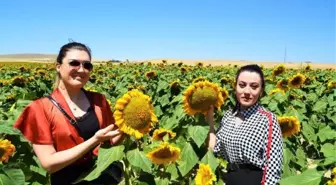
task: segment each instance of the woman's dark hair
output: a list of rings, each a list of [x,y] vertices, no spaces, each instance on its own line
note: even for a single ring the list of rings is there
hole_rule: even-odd
[[[56,59],[56,63],[58,64],[62,64],[62,62],[66,55],[68,51],[73,50],[78,50],[87,52],[87,53],[89,56],[90,60],[92,59],[91,50],[89,47],[81,43],[77,42],[69,42],[61,47],[57,57]],[[57,72],[56,76],[55,85],[54,83],[54,88],[57,88],[59,84],[60,78],[59,74]]]
[[[65,57],[68,51],[74,49],[74,50],[78,50],[87,52],[90,58],[91,61],[91,51],[89,47],[81,43],[77,42],[71,42],[66,44],[61,47],[58,55],[56,61],[57,63],[62,64],[62,61]]]
[[[261,86],[263,91],[262,94],[266,94],[264,93],[265,89],[265,84],[264,75],[261,68],[256,64],[251,64],[243,66],[237,71],[235,79],[235,88],[236,88],[239,75],[243,72],[247,71],[249,72],[253,72],[258,73],[261,79]],[[239,103],[236,97],[236,96],[234,97],[235,101],[235,105],[233,109],[233,112],[237,111],[239,108]]]

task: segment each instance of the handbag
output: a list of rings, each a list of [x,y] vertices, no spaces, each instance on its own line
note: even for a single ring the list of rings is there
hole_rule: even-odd
[[[117,183],[121,182],[123,175],[122,164],[119,162],[115,161],[110,165],[102,172],[100,177],[97,177],[99,178],[93,181],[97,181],[101,182],[102,180],[105,181],[107,175],[110,179],[112,177]],[[58,102],[49,95],[49,96],[46,97],[62,112],[65,117],[67,117],[72,125],[81,133],[81,131],[78,125],[77,121],[72,118],[66,112],[61,106]],[[100,178],[101,176],[101,180]]]

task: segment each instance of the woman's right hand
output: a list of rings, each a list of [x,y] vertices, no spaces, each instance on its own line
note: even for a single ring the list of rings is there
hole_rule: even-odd
[[[96,141],[96,142],[101,143],[99,142],[103,142],[107,140],[110,140],[116,137],[121,137],[122,131],[121,133],[119,129],[114,129],[114,127],[117,127],[113,124],[110,125],[104,128],[97,131],[94,136],[93,136]]]

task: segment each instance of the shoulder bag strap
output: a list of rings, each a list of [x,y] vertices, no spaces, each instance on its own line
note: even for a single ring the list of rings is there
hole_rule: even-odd
[[[77,121],[71,118],[66,112],[56,101],[57,100],[54,100],[50,95],[46,97],[61,111],[64,115],[65,116],[68,118],[72,126],[73,125],[79,132],[80,130],[78,126]]]

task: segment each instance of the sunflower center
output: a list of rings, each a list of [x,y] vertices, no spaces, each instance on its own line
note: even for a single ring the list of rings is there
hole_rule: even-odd
[[[211,87],[205,87],[201,88],[197,88],[194,92],[190,98],[190,105],[192,109],[194,109],[203,111],[207,111],[209,109],[210,105],[215,105],[217,101],[217,94],[215,90]]]
[[[0,160],[5,153],[6,151],[4,148],[0,148]]]
[[[161,149],[153,154],[154,157],[159,158],[169,158],[173,156],[173,153],[168,149],[170,148],[165,147]]]
[[[293,123],[290,121],[288,121],[280,125],[282,132],[287,132],[293,129]]]
[[[141,98],[132,98],[130,102],[128,103],[123,112],[124,112],[124,119],[126,124],[131,127],[135,129],[140,129],[144,128],[148,125],[151,120],[150,108],[148,103],[145,99]]]
[[[292,82],[293,85],[297,85],[301,84],[301,78],[299,77],[295,77]]]

